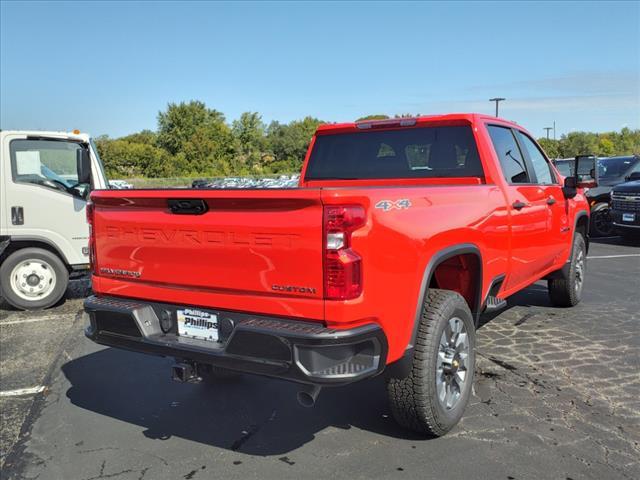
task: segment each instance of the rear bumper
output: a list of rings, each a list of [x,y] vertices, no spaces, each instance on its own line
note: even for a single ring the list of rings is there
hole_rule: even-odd
[[[186,306],[143,302],[112,297],[91,296],[83,303],[90,320],[84,335],[99,344],[150,354],[168,356],[243,372],[275,377],[303,383],[327,386],[346,384],[376,375],[384,369],[387,352],[387,340],[381,328],[374,323],[347,330],[330,329],[316,323],[213,310],[208,311],[218,316],[220,341],[214,342],[183,337],[177,334],[176,311]]]

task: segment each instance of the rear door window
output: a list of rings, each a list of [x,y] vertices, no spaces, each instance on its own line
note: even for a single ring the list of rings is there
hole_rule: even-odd
[[[422,127],[393,130],[374,130],[350,133],[318,135],[311,154],[305,180],[412,178],[455,177],[483,177],[484,175],[473,134],[470,126],[447,126],[445,127]]]
[[[504,176],[508,183],[513,184],[532,183],[527,171],[525,161],[511,129],[509,128],[490,125],[488,129],[493,145],[500,162]]]

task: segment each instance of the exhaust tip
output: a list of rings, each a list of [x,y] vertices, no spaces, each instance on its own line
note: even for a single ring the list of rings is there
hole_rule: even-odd
[[[306,408],[310,408],[314,406],[315,404],[315,400],[312,395],[306,392],[298,392],[297,395],[297,400],[300,405]]]
[[[302,390],[297,393],[297,400],[300,405],[306,408],[310,408],[314,406],[321,389],[321,387],[313,385],[311,385],[303,390]]]

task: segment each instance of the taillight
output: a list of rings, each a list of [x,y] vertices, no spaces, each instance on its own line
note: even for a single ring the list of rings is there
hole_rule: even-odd
[[[90,270],[92,274],[95,274],[96,261],[95,254],[95,243],[94,220],[94,211],[95,207],[93,202],[89,200],[86,205],[86,218],[89,228],[89,243],[88,241],[89,254]]]
[[[329,205],[324,207],[324,237],[325,242],[324,249],[325,254],[324,263],[324,294],[326,299],[333,300],[346,300],[358,297],[362,291],[362,259],[351,247],[351,234],[366,223],[366,215],[363,207],[355,205]]]

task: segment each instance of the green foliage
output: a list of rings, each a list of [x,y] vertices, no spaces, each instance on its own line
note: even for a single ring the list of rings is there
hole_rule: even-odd
[[[266,126],[258,112],[245,112],[229,126],[221,112],[207,107],[202,101],[169,103],[165,111],[159,112],[157,132],[146,130],[116,139],[105,136],[96,138],[96,144],[108,175],[112,178],[126,178],[207,177],[249,175],[262,175],[299,172],[305,156],[311,137],[322,121],[309,117],[284,124],[274,121]],[[573,132],[556,140],[539,139],[540,144],[551,158],[563,158],[588,153],[602,156],[640,154],[640,131],[626,128],[618,132],[601,133]],[[377,114],[363,117],[357,120],[389,119],[387,115]],[[394,116],[400,118],[414,115],[404,114]]]
[[[388,115],[384,114],[374,114],[372,115],[368,115],[357,119],[356,122],[364,121],[369,120],[383,120],[391,118]]]
[[[619,132],[607,132],[603,133],[581,132],[573,132],[562,136],[559,140],[554,140],[544,138],[537,140],[550,158],[569,158],[585,154],[593,154],[599,156],[636,155],[640,155],[640,130],[632,130],[628,128],[624,128]]]
[[[267,165],[269,173],[286,172],[296,172],[300,171],[307,149],[310,139],[317,128],[322,122],[320,120],[310,117],[306,117],[302,120],[298,121],[293,121],[288,124],[281,124],[275,121],[270,124],[267,130],[266,140],[267,142],[267,150],[274,158],[273,163]]]
[[[111,139],[105,136],[96,139],[96,144],[108,175],[115,178],[145,177],[150,178],[171,177],[209,177],[239,175],[258,175],[278,173],[294,173],[300,170],[310,139],[321,121],[310,117],[284,124],[273,122],[267,127],[257,112],[245,112],[229,126],[226,122],[223,114],[198,101],[178,103],[170,103],[165,111],[158,113],[158,132],[146,130],[116,139]]]
[[[171,155],[165,150],[149,144],[132,142],[124,139],[111,140],[105,137],[99,137],[95,142],[100,156],[104,163],[108,176],[114,178],[122,178],[138,176],[161,177],[176,175],[176,169]]]

